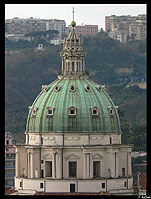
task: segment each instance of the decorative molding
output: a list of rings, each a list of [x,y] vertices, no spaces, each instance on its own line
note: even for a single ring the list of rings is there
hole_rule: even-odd
[[[53,143],[53,144],[57,144],[56,139],[56,137],[55,136],[51,137],[52,136],[45,137],[44,135],[43,140],[44,141],[49,141]]]
[[[49,153],[48,153],[42,157],[44,158],[42,159],[53,159],[53,156]]]
[[[34,136],[29,136],[29,140],[35,140],[37,138]]]
[[[65,159],[68,159],[66,160],[71,159],[80,159],[80,157],[72,153],[73,154],[69,154],[71,155],[65,157]]]
[[[53,137],[48,137],[50,136],[46,137],[43,137],[43,140],[46,141],[56,141],[56,139],[53,135]]]
[[[78,137],[70,137],[66,136],[64,139],[64,140],[69,141],[78,141],[82,138]]]
[[[95,137],[91,137],[90,140],[95,141],[99,141],[103,140],[103,136],[97,137],[99,136]]]
[[[102,159],[103,157],[98,153],[97,153],[93,155],[92,158],[93,159]]]

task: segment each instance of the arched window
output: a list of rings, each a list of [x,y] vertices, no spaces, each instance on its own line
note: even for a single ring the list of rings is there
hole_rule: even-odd
[[[72,71],[74,71],[74,62],[72,62]]]

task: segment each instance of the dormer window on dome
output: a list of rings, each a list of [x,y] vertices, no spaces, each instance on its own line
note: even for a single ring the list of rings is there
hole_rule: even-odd
[[[37,108],[33,107],[32,108],[32,116],[35,117],[37,112]]]
[[[92,116],[98,116],[99,115],[99,111],[98,107],[92,107],[91,110]]]
[[[47,116],[53,116],[54,112],[54,108],[50,107],[47,107]]]
[[[110,109],[109,107],[109,112],[112,117],[114,114],[114,110],[112,106]]]
[[[72,106],[73,107],[69,107],[68,112],[69,110],[68,115],[71,116],[76,116],[76,108]]]

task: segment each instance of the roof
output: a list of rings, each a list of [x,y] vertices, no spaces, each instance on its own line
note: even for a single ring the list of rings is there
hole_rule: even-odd
[[[45,132],[66,133],[77,132],[81,133],[90,132],[102,132],[106,133],[113,132],[121,132],[119,118],[117,108],[103,87],[101,91],[98,89],[99,85],[91,80],[83,78],[84,79],[64,79],[56,80],[47,86],[43,86],[42,90],[33,103],[31,107],[29,107],[29,114],[27,120],[26,132]],[[76,117],[69,117],[68,113],[70,107],[76,107]],[[52,117],[47,117],[47,108],[53,107],[54,112]],[[98,107],[99,114],[93,118],[91,108]],[[109,109],[112,107],[114,110],[114,115],[110,115]],[[72,85],[76,88],[72,93],[70,89]],[[33,117],[33,107],[36,111],[36,115]],[[87,91],[86,88],[89,84],[90,90],[91,91]],[[55,91],[56,87],[58,87],[58,91]]]

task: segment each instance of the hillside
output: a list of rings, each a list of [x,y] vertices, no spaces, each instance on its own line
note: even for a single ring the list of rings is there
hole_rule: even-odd
[[[90,77],[92,79],[98,83],[106,85],[107,91],[113,100],[115,104],[119,106],[119,112],[122,124],[128,122],[130,126],[137,125],[142,125],[146,123],[146,95],[146,89],[139,88],[135,83],[145,82],[146,78],[146,46],[144,41],[133,41],[126,44],[122,44],[119,42],[111,39],[104,34],[99,33],[95,38],[87,38],[83,39],[84,48],[87,54],[86,57],[86,70],[89,71]],[[24,42],[27,44],[22,47],[22,42],[14,43],[7,41],[5,52],[5,90],[6,88],[5,97],[6,102],[5,111],[5,128],[13,133],[22,133],[25,131],[25,127],[28,111],[28,106],[30,106],[35,98],[41,90],[42,84],[48,84],[57,78],[58,71],[61,69],[61,63],[60,52],[62,49],[62,45],[58,46],[54,46],[50,45],[46,51],[34,51],[30,42]]]

